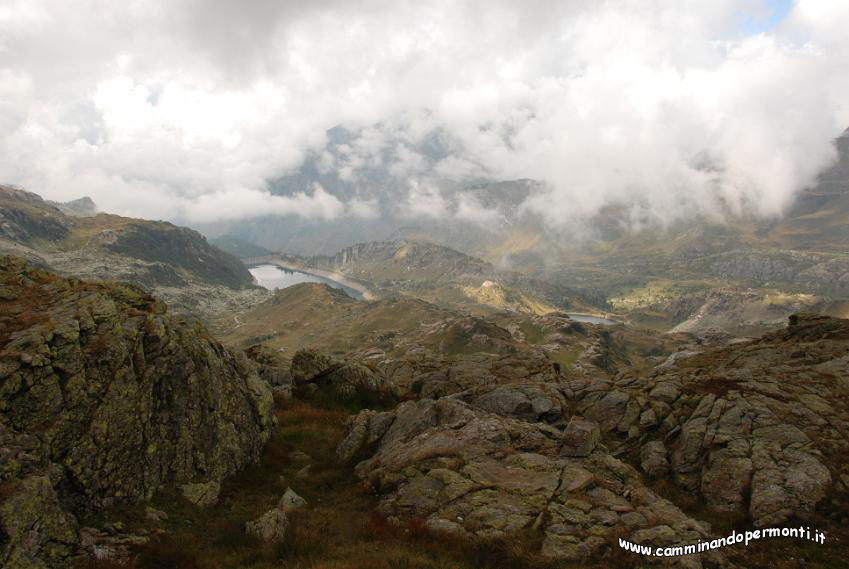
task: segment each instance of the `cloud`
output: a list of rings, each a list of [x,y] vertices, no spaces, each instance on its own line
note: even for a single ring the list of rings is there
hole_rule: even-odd
[[[615,203],[629,207],[635,219],[664,223],[694,215],[776,215],[835,157],[830,141],[849,124],[849,7],[830,0],[798,0],[784,19],[760,31],[755,24],[768,14],[766,1],[630,0],[607,2],[537,0],[523,3],[425,0],[321,1],[317,2],[161,0],[71,3],[54,0],[9,0],[0,7],[0,179],[61,200],[90,194],[103,209],[131,215],[195,222],[287,213],[322,219],[377,216],[380,206],[363,171],[382,167],[393,181],[408,215],[449,215],[485,223],[496,219],[491,211],[463,201],[447,203],[435,185],[441,180],[457,185],[469,180],[529,178],[543,181],[548,189],[522,206],[558,228]],[[322,189],[286,197],[270,195],[267,182],[297,168],[307,155],[324,151],[328,129],[340,124],[355,134],[332,154],[321,154],[320,167],[357,187],[353,195],[332,195]],[[441,152],[431,151],[436,132]]]
[[[405,203],[402,204],[401,211],[401,215],[408,218],[427,217],[438,219],[446,219],[450,214],[450,205],[443,197],[438,187],[428,182],[421,182],[417,180],[412,180],[409,185],[409,189]]]

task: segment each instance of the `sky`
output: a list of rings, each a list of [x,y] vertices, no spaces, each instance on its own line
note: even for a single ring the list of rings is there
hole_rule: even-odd
[[[4,0],[0,5],[0,183],[15,184],[54,200],[69,200],[88,194],[103,210],[138,217],[206,223],[279,213],[329,220],[380,216],[365,181],[351,196],[335,196],[318,186],[305,193],[276,197],[269,192],[269,182],[297,169],[308,155],[320,155],[322,167],[356,184],[362,168],[384,168],[407,196],[408,215],[443,215],[438,188],[445,181],[535,179],[547,189],[520,206],[554,227],[591,216],[610,204],[626,206],[635,224],[668,223],[693,216],[777,215],[836,158],[831,141],[849,125],[849,2],[830,0],[530,0],[526,1],[400,0],[351,1],[209,0]],[[451,152],[434,163],[415,149],[437,131]],[[356,136],[332,155],[325,151],[328,130],[340,124]],[[466,202],[467,219],[490,223],[493,214]]]

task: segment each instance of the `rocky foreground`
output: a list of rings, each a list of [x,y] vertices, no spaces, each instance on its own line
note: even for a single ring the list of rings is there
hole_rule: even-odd
[[[168,315],[165,304],[132,285],[92,284],[56,276],[13,257],[0,257],[0,468],[0,529],[0,566],[11,568],[67,567],[77,555],[98,551],[98,534],[80,527],[77,518],[121,502],[148,501],[165,483],[195,483],[188,492],[214,488],[217,482],[257,460],[273,426],[271,392],[244,356],[223,347],[198,324]]]
[[[619,549],[619,538],[655,547],[693,544],[747,528],[807,524],[830,534],[846,521],[849,472],[844,460],[849,432],[849,321],[808,314],[794,315],[786,328],[755,339],[658,334],[575,322],[565,315],[473,317],[416,301],[330,302],[315,284],[274,296],[272,307],[281,323],[275,334],[239,350],[224,347],[192,320],[169,315],[163,303],[132,285],[88,283],[54,275],[14,257],[1,257],[0,272],[0,565],[18,568],[67,567],[88,559],[115,560],[140,568],[168,566],[221,567],[207,558],[225,554],[228,566],[409,567],[496,567],[499,562],[446,564],[455,551],[469,551],[475,543],[521,543],[524,557],[510,557],[510,567],[639,566],[647,559]],[[310,327],[319,308],[323,323],[334,322],[362,342],[347,352],[325,351]],[[731,547],[662,561],[681,567],[731,567],[740,563]],[[113,522],[91,527],[94,513],[115,521],[123,504],[139,504],[130,535]],[[320,344],[289,353],[274,344],[299,331]],[[347,565],[339,559],[369,554],[367,564]],[[282,426],[274,426],[272,392]],[[392,314],[418,315],[402,322]],[[412,563],[407,551],[425,556]]]
[[[543,533],[542,554],[571,561],[598,559],[613,554],[617,536],[653,546],[687,544],[712,538],[712,527],[688,503],[688,512],[656,490],[664,479],[685,493],[696,496],[703,513],[735,514],[741,526],[763,527],[845,517],[849,471],[841,457],[846,456],[849,419],[845,405],[849,391],[849,321],[804,314],[794,316],[786,329],[755,340],[691,347],[672,354],[665,362],[644,373],[625,371],[608,377],[600,369],[561,377],[543,369],[524,377],[483,374],[478,385],[462,385],[447,394],[428,390],[428,397],[406,402],[387,412],[363,411],[350,422],[347,436],[336,452],[342,461],[356,461],[356,474],[381,497],[381,511],[392,519],[423,518],[431,529],[462,536],[494,537],[530,527]],[[677,558],[673,563],[690,567],[727,565],[722,552]],[[411,380],[431,386],[433,371]]]

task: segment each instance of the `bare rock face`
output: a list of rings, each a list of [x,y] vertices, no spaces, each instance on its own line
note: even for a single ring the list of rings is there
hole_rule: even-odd
[[[550,423],[560,422],[567,411],[567,402],[562,394],[555,384],[538,381],[526,381],[513,383],[495,388],[484,389],[483,395],[472,398],[463,395],[463,400],[471,401],[474,406],[504,416],[510,416],[534,422],[539,421]]]
[[[667,450],[662,441],[651,441],[643,446],[640,453],[641,466],[644,472],[651,477],[659,477],[667,474],[669,470],[669,464],[667,456]]]
[[[702,497],[715,511],[747,514],[756,526],[776,526],[795,518],[807,519],[829,499],[839,515],[849,473],[842,458],[849,450],[849,413],[836,403],[845,399],[849,370],[849,321],[798,314],[788,328],[753,341],[704,343],[645,372],[626,371],[612,375],[590,369],[556,378],[529,364],[536,355],[511,353],[496,360],[488,356],[456,358],[447,370],[435,365],[418,376],[420,400],[403,402],[390,412],[363,411],[349,422],[347,435],[336,451],[340,461],[359,461],[354,472],[381,498],[380,508],[390,519],[422,518],[430,528],[461,536],[500,537],[525,527],[543,532],[542,553],[564,560],[602,559],[616,536],[655,546],[691,544],[710,535],[709,526],[689,516],[646,486],[648,479],[669,477],[679,486]],[[687,566],[726,565],[722,551],[677,560]],[[444,393],[427,386],[452,384]],[[426,351],[417,365],[426,370]],[[496,367],[510,372],[494,374]]]
[[[319,350],[311,349],[303,349],[297,351],[292,358],[291,371],[296,384],[302,384],[310,382],[322,376],[331,373],[343,366],[342,362]]]
[[[18,481],[15,493],[0,505],[0,520],[5,533],[10,537],[0,557],[3,567],[15,568],[59,566],[76,551],[79,540],[76,519],[61,507],[53,482],[49,475],[32,475]]]
[[[760,339],[705,349],[665,363],[644,378],[627,373],[615,381],[584,379],[568,382],[575,395],[578,410],[599,421],[605,434],[629,437],[628,445],[638,445],[642,469],[651,476],[664,476],[667,470],[680,487],[700,493],[715,511],[747,513],[757,526],[779,525],[796,516],[805,520],[834,489],[834,483],[847,473],[843,458],[849,450],[849,412],[836,402],[845,400],[846,380],[849,375],[849,321],[807,314],[791,316],[789,328],[765,335]]]
[[[708,534],[705,526],[647,488],[636,470],[599,447],[584,446],[586,453],[579,457],[561,457],[560,452],[563,434],[554,427],[493,414],[453,398],[402,403],[396,408],[390,425],[379,438],[370,457],[356,465],[355,473],[381,496],[380,508],[389,518],[423,517],[428,527],[455,534],[494,538],[528,526],[538,528],[544,533],[542,553],[563,560],[578,560],[603,555],[615,535],[639,536],[639,532],[664,526],[682,543],[695,542]],[[352,440],[365,442],[375,414],[366,410],[349,424],[349,436],[339,449],[356,447]],[[575,429],[586,426],[591,439],[598,436],[598,426],[577,416],[572,423]],[[713,555],[702,560],[721,563],[721,557]]]
[[[0,565],[9,566],[13,559],[30,559],[33,566],[59,567],[78,544],[74,515],[124,500],[147,501],[162,484],[217,481],[258,460],[273,423],[270,388],[260,380],[245,358],[222,347],[199,324],[169,316],[163,303],[130,285],[90,284],[32,268],[20,259],[3,256],[0,260],[0,451],[0,482],[8,489],[0,505],[2,531],[10,538],[0,543]]]

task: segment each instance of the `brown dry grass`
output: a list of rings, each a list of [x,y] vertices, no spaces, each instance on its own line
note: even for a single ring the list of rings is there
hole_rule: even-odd
[[[307,569],[551,569],[564,566],[539,557],[540,536],[531,532],[518,534],[506,539],[490,541],[461,540],[427,530],[419,519],[393,525],[376,511],[377,497],[358,483],[351,467],[339,466],[334,460],[334,449],[344,434],[344,423],[350,413],[328,405],[322,407],[295,400],[279,404],[276,413],[279,424],[264,453],[262,463],[245,471],[225,482],[218,505],[208,510],[201,510],[189,504],[172,488],[159,493],[152,505],[169,513],[169,518],[157,525],[168,531],[138,549],[132,569],[184,568],[189,569],[221,569],[237,567]],[[308,501],[308,507],[289,515],[291,524],[285,542],[275,546],[260,543],[244,533],[244,523],[273,507],[288,484]],[[114,508],[105,518],[109,521],[122,521],[128,530],[151,529],[158,524],[145,520],[142,506]],[[306,464],[291,459],[289,454],[296,450],[310,454],[311,466],[309,477],[299,479],[295,473]],[[84,565],[85,569],[110,569],[116,565]]]
[[[300,569],[549,569],[618,567],[627,568],[644,566],[646,559],[619,549],[616,541],[611,542],[610,555],[596,563],[555,563],[540,556],[541,534],[529,530],[498,540],[464,540],[427,530],[421,520],[411,520],[393,525],[376,511],[378,498],[359,484],[351,468],[337,465],[333,453],[344,432],[344,423],[350,413],[323,400],[323,407],[300,401],[279,402],[276,414],[279,424],[264,453],[262,463],[225,482],[219,504],[205,512],[186,503],[173,488],[155,497],[153,505],[168,512],[170,518],[159,525],[168,532],[138,549],[138,555],[130,569],[229,569],[234,567]],[[789,569],[820,567],[831,569],[845,566],[845,538],[832,534],[826,546],[790,539],[775,539],[724,550],[739,566],[752,568]],[[290,515],[291,524],[284,543],[266,546],[244,533],[244,522],[253,519],[273,506],[288,484],[310,503],[307,507]],[[123,521],[129,531],[151,527],[140,506],[130,506],[110,512],[109,521]],[[741,524],[728,516],[710,515],[693,499],[684,509],[712,522],[714,535]],[[311,455],[310,476],[300,479],[294,474],[306,464],[289,458],[295,449]],[[654,489],[677,502],[686,502],[677,486]],[[108,563],[82,566],[86,569],[118,569],[118,565]]]

